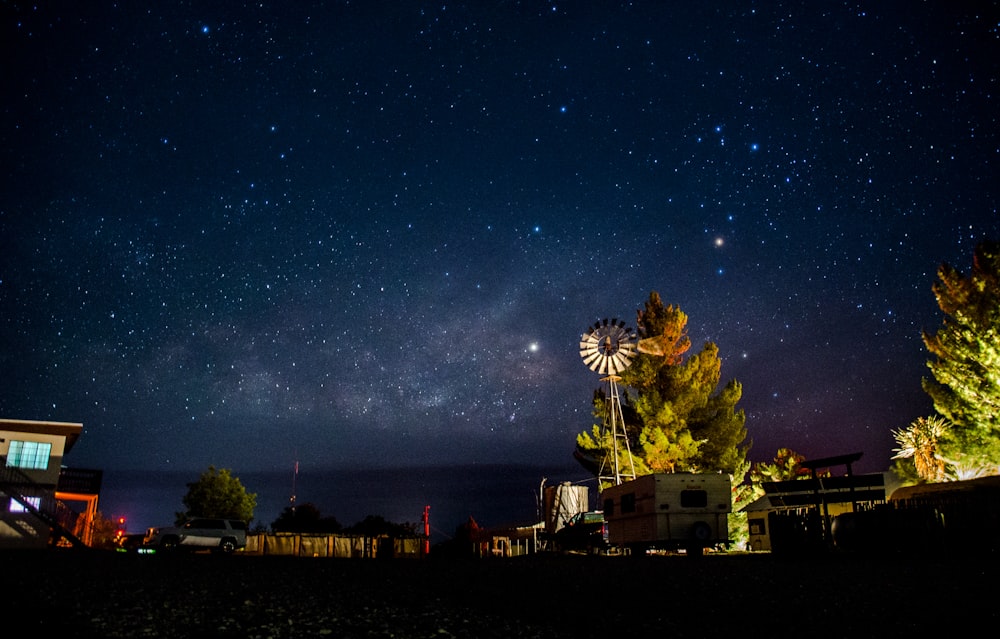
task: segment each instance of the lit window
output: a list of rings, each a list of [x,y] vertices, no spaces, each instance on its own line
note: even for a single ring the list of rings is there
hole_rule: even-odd
[[[39,442],[11,441],[8,452],[7,461],[7,466],[25,469],[32,469],[43,470],[47,469],[51,450],[51,444]]]
[[[23,513],[28,511],[24,504],[12,498],[9,503],[8,511],[11,513]],[[24,499],[36,510],[40,509],[41,501],[41,497],[26,497]]]

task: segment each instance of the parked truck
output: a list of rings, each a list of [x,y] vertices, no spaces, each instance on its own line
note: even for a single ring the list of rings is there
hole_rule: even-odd
[[[608,525],[608,541],[610,545],[626,549],[635,554],[642,554],[649,550],[682,550],[692,555],[700,555],[705,549],[729,545],[728,516],[732,509],[732,487],[729,475],[716,473],[670,473],[645,475],[606,489],[601,493],[604,515]]]

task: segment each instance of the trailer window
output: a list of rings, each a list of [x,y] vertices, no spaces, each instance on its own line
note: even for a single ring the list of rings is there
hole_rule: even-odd
[[[703,490],[682,490],[680,497],[680,504],[682,508],[703,508],[707,507],[708,500],[707,497],[707,491]]]
[[[636,509],[635,504],[635,493],[627,493],[621,495],[621,513],[628,513],[635,512]]]

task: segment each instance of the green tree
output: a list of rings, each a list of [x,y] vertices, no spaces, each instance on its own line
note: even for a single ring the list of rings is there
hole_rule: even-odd
[[[239,519],[248,522],[253,519],[257,494],[248,493],[238,478],[232,475],[229,469],[218,470],[211,465],[200,477],[198,481],[188,484],[188,492],[182,500],[187,511],[176,514],[178,525],[192,516]]]
[[[950,424],[940,441],[943,456],[961,466],[1000,468],[1000,242],[982,242],[975,248],[971,272],[967,278],[948,264],[942,264],[937,271],[938,279],[932,288],[938,304],[945,315],[942,325],[935,334],[923,332],[924,345],[933,357],[927,364],[933,377],[922,379],[923,388],[932,400],[936,412]]]
[[[899,447],[895,449],[893,459],[897,461],[897,474],[907,478],[911,473],[901,472],[898,463],[904,459],[910,460],[919,481],[938,482],[945,480],[946,464],[939,451],[939,444],[948,430],[947,421],[937,416],[917,418],[907,429],[891,431]]]
[[[748,517],[746,512],[741,512],[743,508],[754,501],[758,496],[752,484],[741,479],[746,477],[752,464],[748,461],[744,461],[742,465],[732,473],[732,477],[741,481],[734,481],[732,489],[732,510],[727,517],[728,521],[729,535],[734,548],[746,548],[749,541]]]
[[[700,352],[684,358],[691,345],[687,332],[687,316],[677,307],[664,305],[658,293],[654,291],[637,315],[637,328],[641,352],[621,375],[621,385],[630,391],[621,393],[624,430],[629,439],[637,475],[659,472],[695,471],[700,472],[722,471],[731,474],[745,471],[745,460],[750,447],[745,426],[745,413],[735,408],[742,395],[742,386],[734,380],[717,391],[721,376],[721,362],[716,345],[708,341]],[[603,422],[577,436],[576,458],[591,472],[612,453],[610,435],[601,431]],[[603,419],[608,398],[599,390],[594,397],[594,418]],[[742,483],[742,475],[735,480]]]
[[[806,458],[802,455],[788,448],[779,448],[772,463],[755,463],[750,471],[750,480],[753,485],[759,487],[765,482],[775,482],[810,478],[811,471],[801,465]],[[759,494],[763,494],[762,487]]]
[[[809,478],[812,471],[801,466],[806,457],[787,448],[779,448],[772,462],[768,463],[762,462],[752,464],[745,462],[743,471],[736,476],[747,477],[749,481],[734,486],[733,513],[729,515],[730,535],[737,547],[745,546],[749,539],[749,533],[746,514],[737,511],[764,495],[763,483]]]

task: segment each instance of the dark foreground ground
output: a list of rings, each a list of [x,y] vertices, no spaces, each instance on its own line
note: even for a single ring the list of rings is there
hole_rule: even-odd
[[[546,556],[483,560],[374,560],[210,555],[144,556],[95,551],[0,551],[0,607],[7,628],[24,627],[26,636],[92,638],[137,637],[247,639],[274,637],[517,638],[695,638],[755,636],[835,637],[960,636],[982,627],[991,635],[1000,623],[1000,562],[995,558],[869,558],[834,556],[803,558],[776,557],[768,554],[646,557]]]

